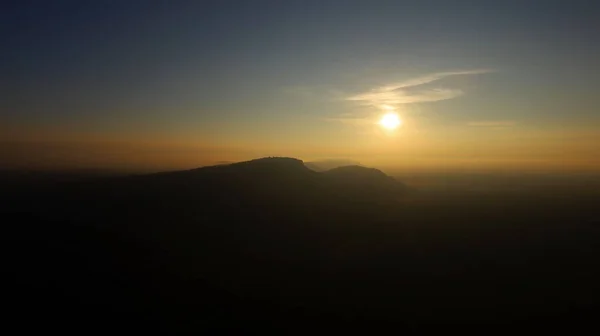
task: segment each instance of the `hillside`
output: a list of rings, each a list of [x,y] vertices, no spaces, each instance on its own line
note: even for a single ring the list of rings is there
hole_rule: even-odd
[[[376,169],[347,165],[319,173],[307,168],[301,160],[287,158],[265,158],[245,162],[173,172],[134,176],[78,178],[40,184],[4,194],[0,208],[3,224],[4,274],[14,292],[13,305],[36,301],[36,318],[52,312],[97,324],[96,316],[112,315],[130,323],[156,323],[172,331],[175,326],[200,330],[246,325],[250,321],[264,325],[330,322],[335,324],[352,319],[403,326],[449,323],[503,323],[555,316],[571,321],[592,312],[589,299],[596,296],[599,280],[592,271],[600,253],[596,245],[600,232],[589,225],[595,213],[592,198],[566,204],[562,199],[514,198],[424,198],[407,186]],[[62,309],[53,306],[56,301],[66,302]],[[100,315],[84,313],[99,308]]]

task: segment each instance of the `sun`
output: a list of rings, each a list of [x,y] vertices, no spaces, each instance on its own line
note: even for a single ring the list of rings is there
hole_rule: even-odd
[[[379,125],[388,130],[393,130],[400,126],[402,122],[401,121],[398,115],[395,113],[390,112],[383,115],[379,121]]]

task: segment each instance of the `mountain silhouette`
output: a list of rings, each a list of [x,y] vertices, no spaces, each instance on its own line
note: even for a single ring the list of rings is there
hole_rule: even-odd
[[[271,309],[265,302],[271,302],[280,294],[291,303],[296,301],[289,296],[303,294],[309,297],[321,292],[310,289],[315,286],[329,288],[333,279],[325,280],[312,265],[319,260],[323,266],[330,261],[331,247],[339,245],[338,240],[354,239],[339,234],[340,225],[352,225],[381,214],[383,200],[393,203],[404,194],[397,181],[376,170],[354,167],[321,173],[309,169],[299,159],[275,157],[181,171],[117,177],[101,177],[44,185],[35,191],[29,186],[20,193],[12,193],[1,205],[1,213],[6,222],[4,235],[6,255],[17,252],[21,260],[12,284],[16,288],[24,286],[33,299],[48,299],[48,291],[61,294],[50,294],[51,300],[65,300],[74,306],[99,308],[125,316],[150,316],[170,325],[191,312],[228,320],[251,316],[260,320],[263,316],[274,316],[280,308]],[[57,279],[80,279],[76,287],[63,281],[48,283],[33,276],[41,268]],[[99,295],[87,295],[87,301],[78,295],[99,286],[103,288]],[[217,312],[211,312],[212,307],[235,313],[235,317],[224,317]],[[203,303],[199,312],[188,307],[195,301]],[[304,282],[308,287],[297,287]],[[128,290],[129,285],[138,289]]]
[[[587,221],[596,213],[594,200],[553,203],[546,198],[491,198],[421,197],[411,204],[414,189],[376,169],[356,165],[342,166],[320,172],[309,169],[303,161],[293,158],[273,157],[180,171],[124,176],[92,176],[88,178],[49,178],[48,182],[14,183],[0,192],[2,275],[15,297],[3,298],[3,303],[29,320],[47,316],[51,323],[61,322],[52,313],[82,321],[94,326],[116,321],[164,327],[167,331],[235,328],[253,322],[291,326],[328,321],[338,325],[356,319],[399,326],[436,323],[517,321],[560,313],[584,318],[592,309],[572,300],[578,296],[592,298],[599,279],[588,274],[589,265],[597,264],[597,233],[578,230],[577,220]],[[35,311],[27,304],[35,302]]]
[[[293,208],[339,206],[350,196],[359,197],[365,206],[383,201],[394,202],[409,191],[406,186],[378,170],[356,166],[342,167],[324,172],[316,172],[306,167],[300,159],[280,157],[271,157],[230,164],[197,168],[191,170],[161,173],[106,180],[98,184],[93,192],[97,195],[109,190],[122,189],[121,196],[125,197],[127,193],[135,193],[128,196],[133,199],[152,199],[153,195],[159,198],[163,206],[167,203],[175,202],[179,204],[195,203],[195,207],[235,206],[238,213],[250,209],[271,208],[277,204],[285,203]],[[164,194],[172,194],[171,198],[163,200]],[[145,195],[134,195],[137,191]],[[270,213],[278,209],[270,209]]]
[[[325,171],[344,166],[361,165],[357,162],[352,160],[346,159],[325,159],[327,160],[322,160],[307,162],[304,163],[309,169],[320,172]]]

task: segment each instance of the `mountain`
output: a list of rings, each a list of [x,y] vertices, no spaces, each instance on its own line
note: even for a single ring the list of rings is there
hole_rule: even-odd
[[[160,198],[167,193],[173,196],[167,200],[160,199],[163,207],[166,203],[186,204],[193,201],[196,207],[235,207],[237,213],[249,210],[253,212],[262,207],[268,207],[271,214],[279,209],[271,209],[277,204],[283,204],[297,212],[304,207],[312,207],[325,208],[329,206],[342,206],[350,194],[360,198],[366,206],[386,201],[392,203],[408,191],[407,187],[378,170],[356,166],[339,168],[320,173],[307,168],[303,161],[294,158],[274,157],[223,165],[205,167],[184,171],[162,173],[101,181],[100,189],[121,189],[122,196],[132,192],[143,190],[145,199],[151,199],[153,195]],[[102,195],[102,190],[95,190],[93,194]],[[133,200],[138,196],[130,195]],[[108,187],[113,184],[119,184],[112,187]]]
[[[179,331],[245,331],[250,324],[294,329],[328,322],[338,326],[359,320],[378,325],[387,321],[391,327],[474,322],[504,323],[568,313],[581,319],[593,312],[587,303],[596,297],[600,277],[591,274],[600,255],[598,231],[577,224],[596,217],[596,199],[562,198],[553,203],[547,198],[436,197],[415,195],[410,187],[376,169],[354,165],[337,167],[320,173],[308,168],[303,161],[291,158],[263,158],[250,161],[179,171],[127,176],[92,176],[88,178],[50,178],[48,184],[28,177],[29,182],[0,189],[0,261],[8,295],[3,297],[7,320],[37,321],[63,327],[80,322],[92,327],[149,326],[172,333]]]
[[[372,187],[396,189],[399,191],[406,186],[377,169],[352,165],[354,166],[345,166],[332,169],[322,173],[326,178],[330,179],[340,185],[351,185],[367,189]]]
[[[300,295],[310,297],[333,285],[334,279],[320,274],[320,268],[333,261],[331,254],[342,241],[354,238],[351,231],[341,234],[342,226],[354,227],[362,221],[384,218],[382,209],[393,206],[402,195],[403,189],[394,189],[398,182],[375,170],[357,167],[349,177],[344,168],[322,174],[308,169],[301,160],[290,158],[263,158],[249,161],[173,172],[115,177],[98,177],[42,185],[35,191],[29,186],[20,193],[11,193],[0,205],[0,214],[3,219],[4,255],[16,255],[19,261],[3,271],[13,272],[9,278],[14,289],[23,287],[32,300],[51,300],[42,306],[49,308],[53,300],[61,300],[73,306],[100,309],[133,321],[146,318],[172,325],[188,314],[197,314],[212,319],[223,319],[232,323],[247,316],[260,320],[292,308]],[[283,306],[270,307],[280,294]],[[50,278],[36,276],[39,271],[54,275]],[[70,316],[76,312],[54,309]],[[68,279],[77,279],[77,285],[69,285]],[[291,317],[286,313],[278,319],[283,321]],[[390,190],[380,192],[386,184]],[[354,202],[347,198],[356,195]],[[15,297],[16,303],[24,297]]]
[[[346,159],[327,159],[325,160],[313,161],[304,163],[309,169],[320,172],[325,171],[344,166],[361,165],[357,162],[352,160]]]

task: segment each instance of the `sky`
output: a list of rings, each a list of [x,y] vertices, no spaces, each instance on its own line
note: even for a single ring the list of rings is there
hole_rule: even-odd
[[[507,170],[600,171],[600,45],[598,40],[600,5],[593,1],[529,1],[525,0],[433,1],[333,1],[327,0],[277,1],[116,1],[46,1],[22,0],[3,3],[0,12],[0,92],[0,168],[76,168],[160,170],[192,168],[224,161],[237,161],[266,156],[292,156],[306,161],[341,158],[380,168],[406,170]],[[396,113],[402,124],[394,130],[383,129],[378,122],[385,113]]]

